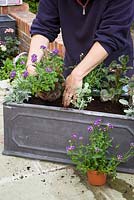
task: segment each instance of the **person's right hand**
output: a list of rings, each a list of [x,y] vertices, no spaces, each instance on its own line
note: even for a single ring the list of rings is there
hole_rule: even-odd
[[[28,73],[31,75],[37,75],[35,69],[36,68],[32,65],[28,65],[27,68]]]

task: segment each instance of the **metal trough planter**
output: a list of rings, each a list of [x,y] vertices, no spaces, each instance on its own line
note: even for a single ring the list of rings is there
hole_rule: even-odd
[[[69,139],[72,133],[75,132],[82,133],[86,140],[88,139],[87,126],[94,120],[99,117],[101,117],[103,125],[109,122],[113,124],[114,128],[110,136],[114,138],[114,144],[120,144],[120,152],[122,153],[128,150],[130,142],[134,141],[134,118],[128,117],[124,115],[111,114],[100,112],[88,111],[84,110],[66,109],[58,107],[46,106],[42,105],[24,104],[20,104],[13,103],[9,104],[3,104],[4,120],[4,149],[3,154],[7,155],[20,156],[24,157],[58,162],[67,163],[71,163],[71,162],[66,153],[66,148]],[[121,164],[118,170],[123,172],[130,173],[134,173],[134,160],[132,157],[127,163]]]

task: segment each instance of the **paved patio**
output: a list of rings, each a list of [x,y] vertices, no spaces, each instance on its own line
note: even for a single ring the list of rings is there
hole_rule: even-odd
[[[79,176],[77,174],[72,167],[72,166],[43,161],[26,159],[17,157],[6,156],[2,155],[3,147],[3,116],[2,99],[0,99],[0,200],[122,200],[126,199],[129,200],[134,200],[134,175],[119,173],[116,180],[112,182],[109,180],[105,186],[97,187],[91,186],[87,184],[86,180]]]

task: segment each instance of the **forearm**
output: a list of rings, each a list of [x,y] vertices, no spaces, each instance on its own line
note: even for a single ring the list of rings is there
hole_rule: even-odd
[[[32,54],[36,54],[37,56],[37,61],[38,63],[41,59],[43,55],[43,52],[41,48],[40,50],[40,46],[43,45],[47,47],[48,47],[49,41],[47,38],[41,35],[34,35],[31,40],[31,42],[28,56],[27,65],[28,66],[32,64],[31,58]]]
[[[72,72],[72,74],[73,74],[80,80],[81,80],[89,73],[98,65],[105,59],[108,55],[107,51],[105,50],[99,42],[95,42],[95,43],[90,50],[83,60],[82,60]]]

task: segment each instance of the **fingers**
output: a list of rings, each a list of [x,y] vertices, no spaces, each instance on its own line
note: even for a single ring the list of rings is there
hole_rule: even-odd
[[[71,74],[67,77],[67,78],[65,82],[65,90],[64,90],[62,102],[64,107],[68,107],[73,99],[74,102],[75,100],[76,102],[77,96],[77,89],[80,87],[82,87],[82,80],[79,80]]]
[[[72,97],[73,97],[73,94],[69,93],[67,90],[64,90],[63,96],[62,103],[64,107],[68,107],[70,105]]]
[[[68,88],[64,90],[63,96],[62,103],[64,107],[68,107],[70,104],[72,99],[75,100],[77,95],[76,95],[75,91],[76,92],[74,89]]]

